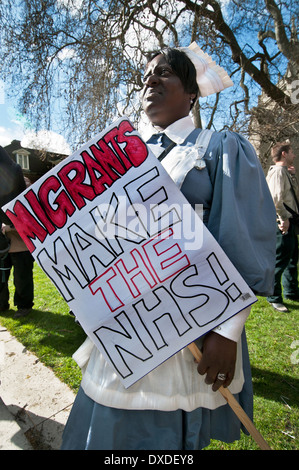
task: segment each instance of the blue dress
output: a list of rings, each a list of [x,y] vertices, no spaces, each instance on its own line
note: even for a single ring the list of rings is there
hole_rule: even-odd
[[[204,221],[211,232],[250,287],[258,295],[266,296],[273,288],[273,277],[275,258],[275,237],[276,217],[275,210],[262,169],[251,145],[238,134],[229,133],[214,133],[205,154],[206,167],[200,171],[194,168],[186,176],[181,190],[191,205],[204,204]],[[80,388],[64,431],[62,450],[199,450],[209,445],[211,438],[230,443],[240,438],[240,430],[245,431],[238,418],[227,404],[212,410],[205,408],[198,408],[192,411],[177,410],[171,411],[122,409],[107,407],[95,402]],[[250,365],[245,333],[243,330],[242,337],[242,352],[243,370],[245,382],[241,391],[235,397],[249,417],[253,420],[253,397]],[[194,144],[199,131],[197,128],[186,140],[183,145]]]

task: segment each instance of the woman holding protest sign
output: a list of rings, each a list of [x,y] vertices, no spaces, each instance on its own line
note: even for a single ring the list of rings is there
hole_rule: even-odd
[[[194,43],[191,48],[171,49],[153,54],[150,58],[145,71],[142,101],[145,113],[151,123],[152,136],[148,139],[148,145],[193,207],[202,205],[204,222],[249,286],[258,295],[267,295],[272,289],[275,254],[275,209],[261,168],[251,145],[239,135],[230,132],[210,133],[196,129],[189,114],[197,98],[221,91],[231,83],[225,72],[214,64]],[[244,327],[250,308],[246,308],[199,340],[203,358],[196,365],[189,349],[182,350],[126,390],[115,373],[88,338],[74,356],[83,371],[82,383],[65,429],[62,449],[195,450],[206,447],[212,438],[231,443],[240,437],[240,423],[221,395],[217,391],[220,386],[229,387],[248,415],[252,416],[252,393],[250,369]]]

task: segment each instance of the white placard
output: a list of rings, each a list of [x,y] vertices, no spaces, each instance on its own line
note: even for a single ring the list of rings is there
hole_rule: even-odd
[[[121,118],[45,175],[4,208],[37,262],[55,285],[88,335],[115,369],[126,388],[197,338],[256,301],[257,299],[156,158],[149,150],[127,118]]]

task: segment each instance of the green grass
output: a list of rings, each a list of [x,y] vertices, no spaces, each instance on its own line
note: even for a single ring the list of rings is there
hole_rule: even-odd
[[[283,314],[273,309],[264,298],[259,298],[258,302],[253,306],[250,316],[246,323],[246,330],[252,371],[254,395],[254,421],[256,427],[273,450],[298,450],[299,401],[298,396],[299,385],[298,374],[298,359],[296,359],[296,349],[299,350],[299,343],[294,350],[294,342],[299,339],[298,330],[298,323],[299,303],[286,300],[285,305],[289,308],[289,312]],[[252,437],[243,435],[240,441],[229,445],[217,442],[213,442],[209,448],[214,449],[254,449],[259,449]]]
[[[299,303],[287,301],[289,312],[283,314],[276,311],[262,298],[254,305],[250,316],[246,324],[246,329],[252,368],[254,392],[254,417],[255,425],[273,450],[298,450],[298,433],[299,411],[298,391],[299,387],[298,374],[299,352],[299,344],[294,348],[294,342],[299,340],[298,323]],[[0,323],[8,329],[27,349],[31,351],[63,381],[77,392],[81,379],[81,372],[71,356],[83,342],[86,336],[80,327],[69,313],[69,308],[53,285],[35,262],[34,272],[35,304],[32,313],[24,318],[14,319],[15,308],[0,314]],[[207,449],[244,450],[256,450],[258,447],[252,437],[242,434],[241,440],[231,444],[213,441]],[[13,286],[10,280],[11,300],[13,297]]]
[[[68,306],[55,287],[35,262],[34,269],[34,288],[35,292],[34,307],[32,311],[27,317],[18,319],[13,319],[16,309],[11,309],[4,313],[0,311],[0,323],[8,329],[27,349],[31,351],[47,366],[51,368],[60,379],[66,383],[76,392],[78,389],[81,379],[81,371],[72,358],[72,355],[85,339],[86,335],[78,324],[74,321],[74,317],[70,315]],[[13,294],[14,290],[11,275],[9,283],[11,295],[10,303],[13,304]]]

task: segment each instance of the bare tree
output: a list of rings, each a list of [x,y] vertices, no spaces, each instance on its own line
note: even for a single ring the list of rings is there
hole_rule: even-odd
[[[283,76],[290,86],[298,76],[298,40],[296,30],[298,15],[297,3],[293,0],[287,2],[270,0],[233,0],[224,2],[213,0],[142,0],[138,1],[72,0],[18,0],[2,0],[0,4],[1,26],[0,31],[2,68],[1,77],[14,95],[18,97],[20,110],[40,128],[50,128],[54,126],[67,135],[73,148],[100,130],[118,115],[126,113],[136,125],[140,115],[139,92],[142,87],[142,77],[146,54],[151,49],[173,45],[177,46],[188,45],[193,39],[229,72],[235,84],[234,89],[201,101],[195,117],[199,126],[203,120],[205,127],[228,128],[247,133],[253,110],[259,120],[257,97],[260,93],[270,101],[272,108],[284,115],[286,121],[298,122],[298,106],[292,101],[288,87],[282,85]]]

